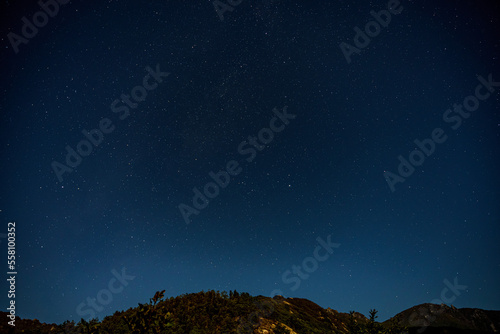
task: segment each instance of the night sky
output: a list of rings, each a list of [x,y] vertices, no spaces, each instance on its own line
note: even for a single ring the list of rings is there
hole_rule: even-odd
[[[16,315],[51,322],[103,316],[147,302],[156,291],[165,289],[167,297],[204,290],[236,290],[254,295],[300,297],[343,312],[355,310],[367,315],[370,308],[376,308],[382,321],[416,304],[440,301],[456,306],[500,310],[500,149],[499,2],[369,1],[346,2],[258,0],[228,1],[117,1],[75,1],[46,8],[52,15],[39,14],[43,9],[34,1],[3,1],[1,12],[0,91],[0,201],[2,277],[7,277],[7,223],[16,222]],[[9,305],[7,280],[2,279],[2,311]],[[41,27],[30,30],[34,17]]]

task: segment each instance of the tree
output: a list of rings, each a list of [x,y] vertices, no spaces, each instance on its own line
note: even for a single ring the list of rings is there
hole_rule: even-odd
[[[97,318],[95,318],[91,319],[88,323],[85,319],[81,318],[80,322],[78,323],[77,328],[82,332],[80,333],[89,334],[95,334],[99,333],[99,330],[100,324]]]
[[[160,310],[159,303],[164,297],[165,290],[156,292],[153,298],[151,298],[149,304],[139,304],[131,316],[124,316],[130,331],[133,333],[161,333],[173,326],[173,315],[169,312],[165,313]]]
[[[376,323],[376,318],[378,318],[377,313],[378,312],[376,309],[372,309],[368,312],[370,316],[366,327],[367,331],[368,334],[377,334],[381,333],[381,326],[377,321]]]
[[[361,333],[361,329],[355,317],[355,313],[354,311],[350,311],[349,314],[349,321],[347,325],[348,330],[350,334],[359,334]]]
[[[69,334],[75,334],[80,333],[75,323],[75,321],[70,321],[66,320],[60,325],[59,326],[60,333]]]

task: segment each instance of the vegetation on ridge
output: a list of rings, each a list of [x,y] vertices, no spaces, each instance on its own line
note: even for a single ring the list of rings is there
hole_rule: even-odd
[[[421,328],[410,328],[403,318],[403,312],[383,323],[377,322],[377,310],[371,309],[368,318],[357,312],[343,313],[330,309],[325,309],[306,299],[298,298],[251,296],[247,293],[227,292],[211,291],[188,294],[175,297],[164,298],[165,291],[157,292],[149,302],[106,317],[100,321],[93,319],[88,321],[83,319],[79,322],[67,321],[59,325],[53,324],[43,324],[36,320],[16,320],[16,328],[0,325],[0,333],[62,333],[69,334],[134,333],[149,333],[158,334],[162,333],[183,334],[225,333],[274,334],[326,334],[330,333],[349,334],[396,334],[408,332],[412,333]],[[435,328],[424,328],[428,334],[441,332]],[[459,333],[448,328],[446,333]],[[492,320],[496,312],[490,316]]]

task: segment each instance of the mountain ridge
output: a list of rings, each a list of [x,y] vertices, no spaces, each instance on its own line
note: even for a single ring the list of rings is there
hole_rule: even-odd
[[[330,308],[325,309],[310,300],[302,298],[294,298],[255,296],[234,291],[228,293],[210,290],[173,297],[165,298],[164,291],[158,292],[148,303],[123,311],[116,311],[113,315],[104,317],[101,321],[94,319],[88,321],[83,319],[78,323],[66,321],[61,324],[44,324],[35,319],[23,319],[16,317],[16,329],[6,323],[0,323],[0,333],[9,333],[19,332],[28,333],[157,333],[184,333],[197,334],[201,333],[304,334],[319,333],[323,334],[332,333],[384,333],[393,334],[405,332],[412,333],[440,334],[471,333],[477,334],[496,333],[500,330],[500,311],[471,308],[457,308],[451,306],[426,303],[414,306],[399,313],[384,322],[376,322],[376,310],[370,310],[370,318],[358,312],[343,313]],[[3,319],[7,319],[8,312],[0,312]]]

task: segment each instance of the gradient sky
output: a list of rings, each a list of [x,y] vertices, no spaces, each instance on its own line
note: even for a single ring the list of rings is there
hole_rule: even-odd
[[[364,28],[373,18],[369,11],[387,10],[388,1],[358,1],[355,5],[337,2],[245,0],[219,18],[212,1],[117,1],[74,1],[61,7],[27,44],[20,44],[16,54],[7,36],[10,32],[20,35],[24,16],[31,20],[41,8],[34,2],[2,2],[1,19],[0,134],[1,138],[0,183],[1,253],[8,253],[5,236],[8,221],[16,221],[17,257],[16,315],[57,323],[89,316],[88,298],[102,300],[94,314],[99,318],[148,301],[156,291],[166,289],[166,297],[205,290],[236,290],[269,296],[276,289],[287,297],[301,297],[345,313],[353,309],[367,315],[370,308],[377,308],[382,321],[411,306],[441,298],[448,281],[464,285],[455,296],[449,288],[444,294],[455,306],[500,310],[500,157],[500,86],[490,93],[456,130],[442,118],[446,111],[476,92],[480,76],[500,82],[498,1],[468,2],[402,1],[388,25],[348,62],[339,45],[346,42],[354,47],[355,27]],[[448,137],[392,193],[383,172],[398,173],[399,155],[406,159],[417,146],[413,141],[428,139],[437,127]],[[201,189],[212,180],[208,173],[222,171],[234,159],[241,171],[186,224],[178,207],[182,203],[193,207],[193,188]],[[64,173],[60,182],[51,164],[55,161],[65,165],[66,145],[76,150],[85,130],[97,129],[102,119],[109,119],[113,127],[71,173]],[[251,148],[248,137],[258,135],[286,105],[286,112],[295,116],[267,145],[259,146],[253,160],[238,151]],[[167,73],[134,109],[119,98],[143,83],[144,76],[157,68]],[[316,247],[329,238],[340,245],[329,253]],[[293,274],[294,266],[309,266],[308,276]],[[124,270],[129,277],[121,283],[113,278]],[[110,105],[115,101],[123,110],[114,114]],[[4,292],[1,299],[3,311],[9,302]],[[1,291],[7,291],[6,280],[2,280]],[[316,252],[324,261],[312,260]]]

